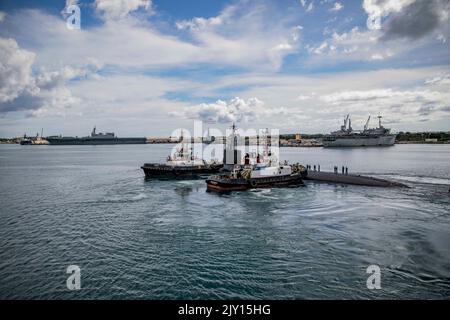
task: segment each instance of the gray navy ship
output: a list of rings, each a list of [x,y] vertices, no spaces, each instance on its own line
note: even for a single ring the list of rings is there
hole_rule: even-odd
[[[396,134],[392,134],[389,129],[382,126],[381,121],[382,116],[378,116],[379,124],[378,128],[369,128],[370,115],[362,131],[354,130],[351,125],[351,120],[348,114],[344,121],[344,123],[339,131],[335,131],[323,138],[323,143],[324,147],[358,147],[381,146],[391,146],[395,144]]]
[[[147,139],[144,137],[120,138],[116,137],[114,133],[96,133],[96,128],[95,126],[90,136],[84,137],[72,137],[54,136],[50,136],[46,138],[46,139],[50,145],[100,145],[123,144],[143,144],[147,143]]]

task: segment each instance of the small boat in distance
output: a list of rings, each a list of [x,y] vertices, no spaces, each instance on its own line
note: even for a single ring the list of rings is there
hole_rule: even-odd
[[[31,139],[29,138],[25,135],[24,136],[20,141],[20,145],[31,145],[33,144]]]
[[[45,139],[43,137],[43,129],[41,130],[41,134],[40,136],[38,132],[35,137],[27,137],[27,136],[25,133],[24,136],[20,141],[20,145],[47,145],[50,143]]]
[[[237,166],[229,175],[218,175],[209,177],[206,181],[208,191],[222,192],[239,191],[260,188],[283,187],[303,185],[303,178],[306,177],[307,173],[306,169],[302,166],[296,165],[292,166],[288,165],[269,166],[264,164],[253,166],[247,166],[243,168],[241,166]]]

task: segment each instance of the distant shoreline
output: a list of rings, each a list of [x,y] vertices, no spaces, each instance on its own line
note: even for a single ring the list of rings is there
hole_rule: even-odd
[[[424,142],[426,141],[399,141],[395,142],[396,145],[415,144],[420,145],[418,144],[425,145],[450,145],[450,141]],[[280,144],[279,146],[285,148],[317,148],[324,147],[321,145],[284,145]],[[4,140],[0,141],[0,145],[11,145],[20,144],[20,142],[10,141],[2,141]],[[146,144],[176,144],[179,142],[148,142]]]
[[[400,131],[397,135],[395,144],[450,144],[450,131],[420,132],[404,132]],[[279,134],[280,142],[280,147],[320,147],[322,139],[327,134]],[[180,141],[172,137],[147,137],[147,144],[176,144]],[[23,137],[15,137],[13,138],[0,138],[0,144],[19,144]],[[198,137],[196,138],[191,138],[193,143],[202,143],[202,137]],[[224,137],[215,137],[215,140],[209,142],[218,143],[224,140]]]

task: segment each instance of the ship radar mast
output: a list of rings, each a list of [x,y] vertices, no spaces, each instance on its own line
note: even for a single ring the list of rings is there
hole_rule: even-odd
[[[237,145],[238,145],[237,141],[236,130],[236,126],[234,122],[233,121],[232,130],[231,136],[233,145],[236,150]]]
[[[379,119],[379,128],[383,128],[381,122],[382,116],[380,115],[379,114],[377,118]]]

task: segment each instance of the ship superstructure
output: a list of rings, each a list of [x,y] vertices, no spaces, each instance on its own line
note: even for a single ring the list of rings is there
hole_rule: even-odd
[[[351,119],[349,114],[345,118],[340,130],[332,132],[328,135],[324,137],[323,142],[324,147],[358,147],[381,146],[391,146],[395,144],[396,134],[392,134],[390,129],[383,126],[381,122],[382,116],[378,116],[378,128],[369,128],[370,116],[367,120],[363,130],[354,130],[351,125]]]

